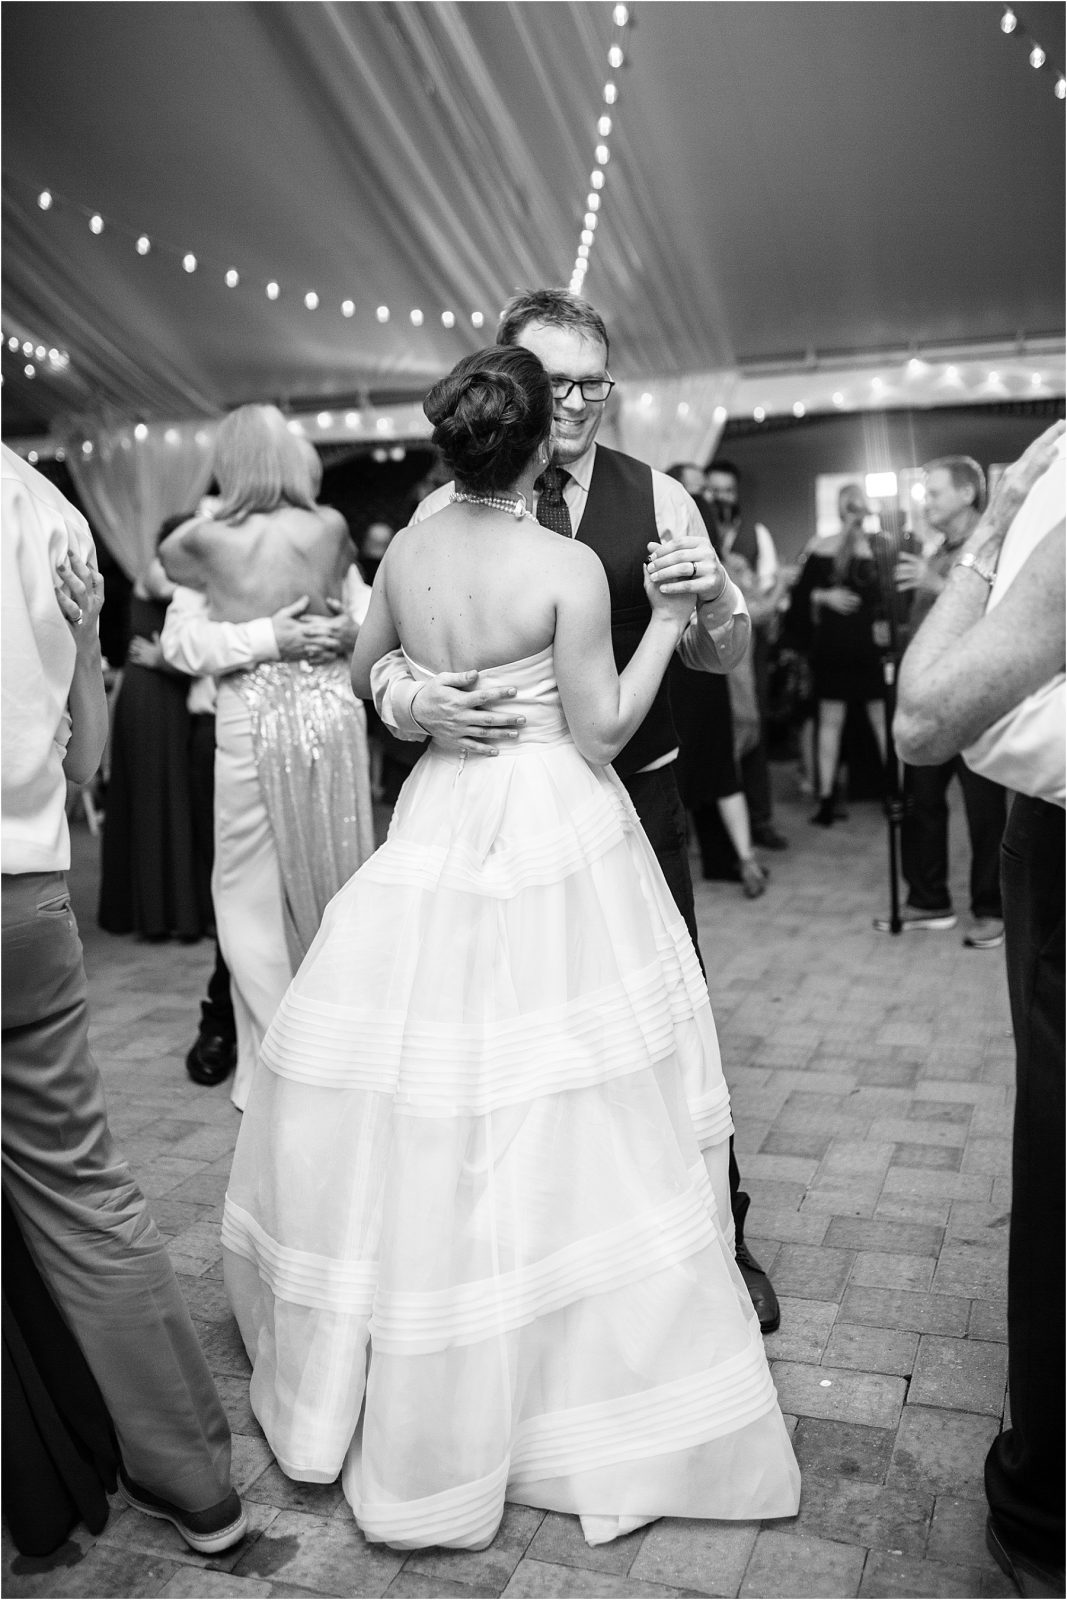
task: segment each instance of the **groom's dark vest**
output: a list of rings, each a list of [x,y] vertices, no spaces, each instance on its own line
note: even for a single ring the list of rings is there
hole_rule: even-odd
[[[610,591],[612,641],[617,669],[621,670],[634,654],[650,619],[651,609],[643,588],[643,568],[648,544],[658,539],[654,508],[652,471],[648,465],[598,444],[587,500],[576,537],[596,551],[606,570]],[[626,778],[677,747],[666,675],[645,719],[612,764],[620,776]]]

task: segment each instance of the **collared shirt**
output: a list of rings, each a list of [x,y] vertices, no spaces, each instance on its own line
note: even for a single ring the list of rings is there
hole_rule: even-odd
[[[757,550],[755,573],[757,592],[761,595],[767,594],[774,588],[780,568],[778,554],[771,534],[763,523],[757,522],[753,527]],[[742,529],[738,526],[729,530],[720,537],[723,555],[731,553]]]
[[[995,722],[961,755],[973,771],[1017,792],[1067,808],[1067,682],[1061,669],[1048,683]],[[1013,521],[1002,546],[994,584],[987,603],[987,612],[999,604],[1036,546],[1066,517],[1065,465],[1067,442],[1061,437],[1057,462],[1038,480]]]
[[[679,658],[692,669],[726,673],[739,663],[748,647],[751,629],[746,603],[739,589],[728,579],[723,594],[714,602],[700,604],[678,647]],[[393,651],[370,670],[374,704],[383,722],[402,739],[423,740],[427,735],[410,713],[411,701],[417,688],[401,651]],[[652,468],[653,506],[657,532],[661,539],[694,537],[706,542],[708,534],[697,505],[680,483]],[[575,536],[579,530],[589,493],[597,446],[595,442],[581,457],[567,465],[563,492]],[[454,484],[446,483],[421,502],[410,520],[414,525],[446,507]],[[677,757],[676,749],[650,764],[646,771],[661,766]],[[535,490],[532,510],[536,512],[538,496]]]
[[[66,871],[70,864],[70,843],[66,817],[67,786],[62,763],[71,732],[68,697],[75,670],[76,645],[56,598],[55,569],[70,552],[87,562],[95,553],[87,521],[50,482],[3,445],[2,456],[2,607],[0,696],[2,700],[0,834],[3,873]]]

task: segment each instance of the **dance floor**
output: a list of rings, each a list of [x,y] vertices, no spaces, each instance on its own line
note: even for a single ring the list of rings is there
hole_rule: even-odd
[[[983,1457],[1005,1413],[1005,1297],[1013,1053],[1002,952],[963,949],[964,919],[954,932],[878,936],[870,919],[888,906],[885,824],[875,804],[854,804],[848,821],[828,831],[810,827],[787,768],[779,767],[779,820],[793,847],[771,858],[771,888],[755,903],[727,883],[698,886],[701,939],[733,1103],[744,1186],[753,1194],[748,1240],[781,1296],[782,1326],[766,1343],[804,1478],[799,1516],[773,1525],[662,1521],[594,1551],[583,1543],[575,1518],[510,1506],[494,1542],[485,1552],[394,1552],[361,1539],[338,1487],[293,1484],[277,1468],[248,1406],[247,1363],[221,1285],[219,1218],[239,1118],[224,1090],[194,1087],[183,1070],[211,960],[210,946],[152,945],[99,933],[94,924],[99,845],[76,820],[72,881],[86,948],[96,1051],[108,1088],[112,1125],[170,1242],[174,1264],[234,1430],[234,1475],[251,1519],[247,1541],[217,1559],[193,1555],[171,1527],[116,1504],[99,1539],[81,1529],[48,1561],[19,1558],[4,1531],[2,1585],[5,1596],[999,1596],[1014,1592],[984,1551]],[[966,842],[958,800],[952,813],[954,893],[966,909]]]

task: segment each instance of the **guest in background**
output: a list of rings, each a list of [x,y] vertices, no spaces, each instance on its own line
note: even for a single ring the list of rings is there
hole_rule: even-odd
[[[374,848],[365,713],[351,691],[345,659],[325,663],[263,662],[220,679],[216,712],[215,860],[212,887],[219,941],[230,972],[239,1057],[231,1098],[243,1110],[264,1033],[299,961],[315,936],[326,904]],[[332,617],[326,602],[366,588],[355,566],[348,527],[340,513],[314,503],[315,467],[275,406],[244,406],[224,418],[216,437],[213,466],[221,497],[212,517],[198,517],[173,533],[160,551],[171,580],[204,592],[210,620],[243,624],[266,618],[306,596],[308,612],[335,628],[349,651],[358,629],[351,616]]]
[[[739,470],[730,462],[716,457],[706,471],[706,494],[718,532],[716,548],[734,581],[741,586],[749,607],[752,626],[751,664],[759,722],[759,737],[745,753],[741,766],[741,777],[750,813],[753,841],[762,848],[777,851],[787,848],[788,841],[775,824],[766,739],[768,712],[770,657],[777,632],[778,614],[785,584],[773,538],[763,523],[746,520],[741,507]]]
[[[189,763],[190,722],[186,704],[190,681],[167,664],[159,640],[174,587],[156,556],[133,588],[130,604],[132,638],[113,710],[109,778],[106,794],[98,922],[105,931],[115,934],[135,933],[153,941],[173,936],[192,942],[200,938],[213,923],[208,881],[197,869]],[[163,522],[157,543],[162,542],[183,519],[179,516]]]
[[[395,531],[389,523],[383,520],[376,520],[368,524],[359,543],[359,566],[367,585],[372,585],[380,563],[394,535]]]
[[[835,789],[842,733],[849,704],[864,705],[884,764],[886,740],[881,654],[875,639],[879,605],[878,580],[870,538],[864,526],[870,508],[860,484],[846,484],[839,493],[840,531],[811,550],[803,563],[791,600],[793,636],[808,642],[816,703],[816,768],[819,805],[810,821],[825,827],[832,826],[836,818]]]
[[[999,864],[999,854],[1006,818],[1007,795],[1002,786],[971,770],[958,754],[933,766],[904,765],[905,807],[901,833],[901,866],[909,890],[901,921],[905,930],[948,931],[957,925],[949,884],[949,817],[946,795],[954,777],[960,783],[971,851],[970,888],[971,923],[963,941],[969,949],[997,949],[1004,941]],[[923,554],[901,554],[895,571],[898,589],[913,594],[911,626],[918,627],[945,586],[953,566],[979,522],[985,500],[985,478],[981,467],[972,458],[959,456],[934,460],[924,467],[925,517],[938,539],[933,549]],[[879,918],[874,925],[880,931],[890,931],[890,919]]]
[[[1064,1595],[1064,1343],[1062,1310],[1065,1293],[1064,1051],[1065,719],[1065,440],[1062,420],[1041,435],[1001,479],[988,510],[975,521],[946,572],[936,601],[902,659],[894,734],[903,757],[917,767],[939,767],[955,757],[1014,792],[1001,855],[1008,984],[1016,1046],[1016,1081],[1007,1298],[1010,1425],[994,1440],[985,1461],[988,1549],[1023,1596]]]

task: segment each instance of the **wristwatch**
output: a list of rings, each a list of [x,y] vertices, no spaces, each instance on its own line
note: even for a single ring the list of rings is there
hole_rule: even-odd
[[[992,588],[996,580],[996,575],[995,571],[982,566],[974,554],[967,552],[953,565],[972,570]]]

